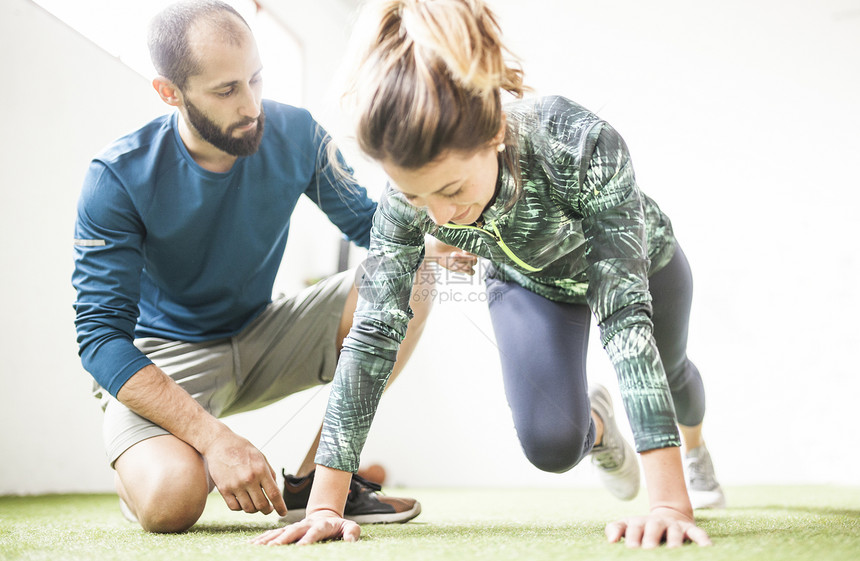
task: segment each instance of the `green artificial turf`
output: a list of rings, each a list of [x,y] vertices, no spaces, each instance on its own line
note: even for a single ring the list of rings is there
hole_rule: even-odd
[[[115,495],[56,495],[25,497],[0,497],[0,559],[55,560],[116,560],[131,561],[289,559],[438,561],[567,559],[596,561],[635,558],[731,560],[860,560],[860,488],[819,486],[793,487],[745,487],[728,489],[730,509],[699,512],[699,524],[710,533],[715,545],[707,549],[689,545],[677,550],[639,551],[604,542],[603,527],[607,521],[645,512],[647,503],[643,496],[630,503],[617,502],[600,489],[478,490],[392,489],[390,495],[416,496],[423,504],[423,514],[408,525],[363,526],[362,540],[356,544],[333,542],[304,547],[265,547],[248,544],[248,540],[277,524],[276,517],[229,512],[218,494],[212,495],[202,519],[187,533],[175,535],[149,535],[120,516]]]

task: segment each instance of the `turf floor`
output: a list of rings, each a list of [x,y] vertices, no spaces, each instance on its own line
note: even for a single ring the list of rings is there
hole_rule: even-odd
[[[418,497],[423,504],[423,514],[408,525],[364,526],[360,543],[332,542],[304,547],[266,547],[250,545],[247,540],[276,525],[276,517],[229,512],[219,495],[212,495],[202,519],[187,533],[175,535],[149,535],[120,516],[115,495],[56,495],[21,497],[0,497],[0,559],[54,560],[201,561],[266,559],[375,561],[562,560],[599,560],[644,558],[730,560],[860,560],[860,488],[822,486],[794,487],[740,487],[727,489],[730,509],[698,512],[699,524],[710,533],[715,545],[706,549],[691,545],[676,550],[640,551],[605,542],[602,529],[607,521],[645,512],[646,500],[641,496],[631,503],[617,502],[600,489],[441,490],[437,489],[394,489],[389,494]]]

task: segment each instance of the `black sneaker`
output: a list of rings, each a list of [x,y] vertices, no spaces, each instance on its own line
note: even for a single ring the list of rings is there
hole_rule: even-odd
[[[418,516],[421,511],[421,504],[414,499],[389,497],[380,494],[381,486],[354,474],[351,483],[345,507],[344,518],[362,524],[404,523]],[[304,477],[296,477],[282,472],[284,483],[283,497],[288,509],[287,515],[278,519],[284,523],[292,523],[304,519],[307,505],[314,476],[314,472]]]

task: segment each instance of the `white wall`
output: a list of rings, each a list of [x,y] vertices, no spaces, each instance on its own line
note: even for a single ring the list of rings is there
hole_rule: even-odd
[[[562,93],[589,107],[614,124],[630,144],[640,184],[671,216],[697,278],[689,351],[705,377],[710,400],[706,436],[725,483],[834,482],[859,485],[857,439],[852,434],[860,385],[850,352],[860,344],[853,322],[860,310],[852,281],[859,276],[854,211],[860,201],[855,167],[860,149],[860,68],[860,10],[850,0],[728,1],[718,3],[607,1],[493,1],[512,47],[523,57],[527,80],[541,93]],[[100,438],[100,413],[88,394],[89,379],[77,360],[72,321],[71,232],[78,187],[88,160],[102,145],[164,110],[143,80],[25,0],[5,0],[0,7],[0,44],[10,85],[0,93],[4,130],[0,184],[4,272],[0,284],[5,298],[0,340],[0,494],[110,489],[110,471],[104,466]],[[383,400],[364,458],[386,464],[393,482],[417,485],[593,485],[595,477],[586,466],[560,476],[539,473],[522,458],[505,404],[489,320],[483,302],[438,304],[410,367]],[[306,104],[327,125],[337,123],[330,86],[350,20],[349,2],[272,2],[286,24],[294,24],[306,50]],[[229,423],[262,447],[275,467],[295,468],[321,417],[326,394],[311,392],[292,397],[266,411],[236,416]],[[334,249],[296,244],[323,226],[316,211],[302,208],[286,258],[293,273],[278,281],[287,290],[329,266]],[[616,388],[603,351],[594,344],[589,359],[592,377]],[[442,290],[447,297],[469,298],[479,287],[457,284]]]
[[[0,175],[0,233],[3,261],[0,291],[3,295],[3,319],[0,334],[0,494],[105,489],[111,482],[101,443],[101,412],[89,394],[91,382],[78,361],[73,322],[74,291],[71,286],[74,213],[80,186],[90,158],[109,141],[163,112],[163,106],[144,80],[27,0],[5,0],[0,6],[0,48],[8,84],[0,93],[3,128]]]

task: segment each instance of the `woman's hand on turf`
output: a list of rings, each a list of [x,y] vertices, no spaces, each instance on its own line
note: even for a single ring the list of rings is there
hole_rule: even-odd
[[[288,526],[268,531],[254,539],[251,543],[261,545],[283,545],[290,544],[305,545],[327,540],[342,539],[347,542],[356,542],[360,536],[360,527],[354,522],[342,518],[333,513],[315,513],[309,517],[301,521]]]
[[[663,542],[669,547],[678,547],[689,541],[702,546],[712,545],[710,539],[706,532],[695,525],[695,520],[679,512],[669,508],[655,508],[649,515],[645,516],[628,518],[608,524],[605,529],[605,533],[609,541],[614,543],[624,538],[626,545],[631,548],[640,548],[647,549],[656,548]]]

